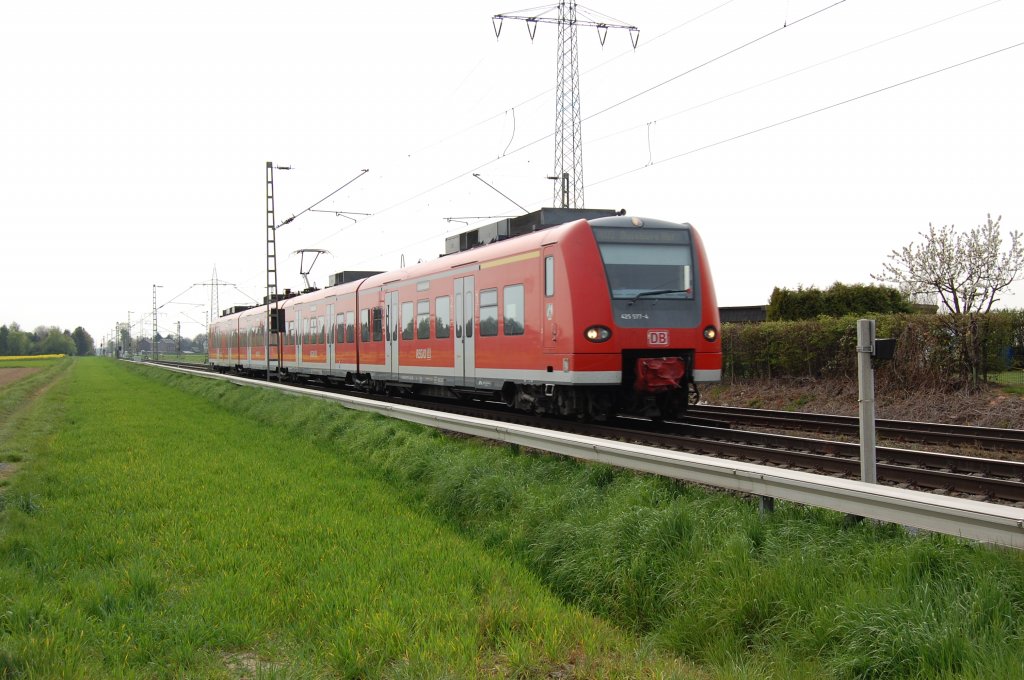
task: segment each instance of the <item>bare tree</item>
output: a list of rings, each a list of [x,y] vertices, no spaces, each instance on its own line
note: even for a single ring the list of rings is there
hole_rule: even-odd
[[[1002,292],[1018,278],[1024,269],[1024,244],[1019,231],[1010,231],[1009,249],[1004,252],[1000,226],[1001,216],[994,221],[989,214],[986,223],[964,233],[958,231],[951,225],[937,229],[930,223],[928,232],[922,232],[923,244],[912,243],[899,250],[892,251],[881,275],[871,275],[876,280],[896,284],[909,295],[935,294],[947,314],[947,328],[957,342],[965,376],[976,382],[982,358],[982,338],[979,332],[979,317],[990,310]]]

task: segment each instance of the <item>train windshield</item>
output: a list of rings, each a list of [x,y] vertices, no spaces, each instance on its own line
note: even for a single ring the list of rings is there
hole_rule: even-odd
[[[604,264],[613,298],[635,300],[646,298],[693,299],[692,254],[689,233],[683,230],[595,229],[595,234]]]

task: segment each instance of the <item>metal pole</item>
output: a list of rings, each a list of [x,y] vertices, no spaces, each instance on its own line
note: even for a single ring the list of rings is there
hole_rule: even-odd
[[[273,179],[273,163],[268,161],[266,165],[266,213],[267,260],[266,275],[266,294],[265,303],[267,307],[264,334],[264,342],[266,365],[266,379],[269,383],[271,376],[271,330],[278,305],[277,300],[276,243],[276,232]],[[278,368],[280,368],[280,348],[278,344]]]
[[[862,482],[877,483],[876,459],[874,374],[871,362],[875,340],[875,320],[860,319],[857,324],[858,382],[859,420]]]

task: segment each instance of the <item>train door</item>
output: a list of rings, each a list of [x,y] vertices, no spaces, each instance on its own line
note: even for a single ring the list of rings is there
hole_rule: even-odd
[[[455,366],[454,374],[457,383],[466,384],[475,381],[475,359],[474,314],[475,299],[474,288],[474,277],[468,276],[455,279]]]
[[[335,361],[335,328],[334,303],[326,305],[325,328],[322,329],[325,345],[326,362],[325,367],[326,373],[332,375]]]
[[[385,292],[385,321],[386,325],[385,336],[385,369],[392,377],[397,378],[399,367],[398,343],[399,337],[398,333],[399,325],[399,296],[397,291]]]
[[[308,329],[309,321],[302,309],[297,309],[296,314],[295,328],[296,336],[296,361],[297,367],[301,367],[303,360],[303,347]],[[302,326],[305,322],[305,327]]]
[[[542,304],[542,329],[543,347],[545,352],[558,352],[558,336],[560,332],[557,322],[556,307],[555,272],[557,264],[555,254],[556,248],[550,245],[543,248],[543,281]]]

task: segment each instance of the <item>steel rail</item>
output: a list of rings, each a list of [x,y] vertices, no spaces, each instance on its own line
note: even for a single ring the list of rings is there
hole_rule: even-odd
[[[1024,430],[881,419],[875,421],[878,434],[901,440],[927,443],[968,445],[990,450],[1024,451]],[[724,418],[734,422],[768,425],[784,428],[812,430],[856,435],[858,431],[858,419],[854,417],[812,413],[701,405],[692,407],[689,412],[695,415]]]
[[[956,536],[966,539],[1024,549],[1024,509],[839,478],[829,477],[806,472],[709,457],[687,452],[666,450],[640,444],[606,440],[573,433],[564,433],[531,426],[497,422],[476,417],[441,413],[417,407],[372,401],[353,396],[227,375],[217,375],[172,367],[166,369],[245,386],[259,387],[336,402],[353,409],[382,414],[430,427],[496,440],[580,459],[754,495],[781,499],[849,514]]]

